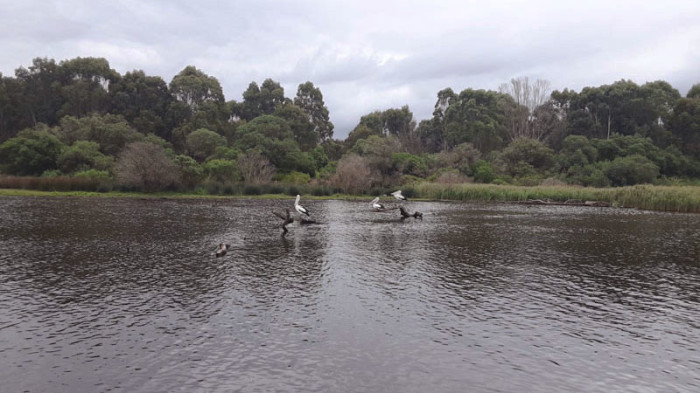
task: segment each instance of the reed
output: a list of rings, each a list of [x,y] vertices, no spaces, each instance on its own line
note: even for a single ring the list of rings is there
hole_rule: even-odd
[[[525,201],[533,199],[549,199],[553,201],[562,202],[569,200],[594,201],[605,202],[618,207],[631,207],[648,210],[675,212],[687,212],[700,213],[700,187],[694,186],[660,186],[642,185],[614,188],[595,188],[568,186],[541,186],[529,187],[475,184],[449,184],[421,183],[413,186],[416,197],[426,199],[468,201]]]

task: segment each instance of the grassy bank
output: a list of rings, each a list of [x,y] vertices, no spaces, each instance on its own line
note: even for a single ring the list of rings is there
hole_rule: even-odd
[[[411,187],[405,187],[406,193],[415,198],[427,200],[472,201],[495,201],[508,202],[525,201],[533,199],[548,199],[553,201],[564,202],[568,200],[595,201],[605,202],[617,207],[629,207],[659,211],[700,213],[700,186],[652,186],[648,185],[613,188],[591,188],[567,186],[541,186],[531,187],[473,184],[462,184],[450,185],[431,183],[422,183]],[[49,196],[106,197],[169,198],[232,198],[281,199],[291,198],[290,194],[274,193],[247,195],[215,195],[167,192],[146,194],[137,192],[107,192],[103,193],[79,191],[45,191],[18,189],[0,189],[0,196]],[[305,198],[322,199],[372,199],[366,195],[335,194],[317,195],[306,194]]]
[[[631,207],[648,210],[676,212],[689,212],[700,213],[700,187],[690,186],[659,186],[643,185],[613,188],[594,188],[567,186],[539,186],[531,187],[473,184],[446,185],[431,183],[423,183],[415,186],[413,190],[417,197],[438,200],[477,201],[526,201],[532,199],[549,199],[553,201],[564,202],[568,200],[595,201],[605,202],[618,207]]]

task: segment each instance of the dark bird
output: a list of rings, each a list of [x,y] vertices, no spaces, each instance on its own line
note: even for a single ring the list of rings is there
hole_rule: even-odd
[[[216,258],[225,256],[230,246],[229,244],[225,244],[221,243],[218,248],[216,252]]]
[[[309,213],[307,209],[300,205],[299,204],[300,199],[300,195],[297,195],[296,198],[295,202],[295,206],[294,206],[297,212],[301,213],[299,214],[304,214],[308,216],[309,216]]]

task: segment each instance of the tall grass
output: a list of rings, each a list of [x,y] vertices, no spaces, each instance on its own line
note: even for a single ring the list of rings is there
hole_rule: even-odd
[[[526,201],[532,199],[549,199],[553,201],[562,202],[569,200],[594,201],[605,202],[617,207],[631,207],[648,210],[700,213],[700,187],[694,186],[657,186],[643,185],[614,188],[595,188],[568,186],[543,186],[527,187],[477,184],[461,184],[451,185],[431,183],[421,183],[412,187],[417,197],[428,199],[466,201]]]
[[[0,176],[0,188],[31,190],[48,191],[81,191],[104,192],[111,191],[113,187],[111,179],[105,179],[89,177],[26,177]]]

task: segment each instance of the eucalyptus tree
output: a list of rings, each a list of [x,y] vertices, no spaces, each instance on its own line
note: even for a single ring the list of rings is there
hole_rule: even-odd
[[[60,90],[63,101],[61,108],[58,112],[58,117],[69,115],[80,117],[92,113],[104,114],[110,110],[112,102],[109,92],[110,85],[119,80],[120,76],[114,69],[110,68],[109,62],[103,58],[86,57],[86,58],[77,57],[69,60],[61,61],[59,70],[61,83]]]
[[[127,73],[114,83],[110,84],[110,92],[113,102],[112,113],[120,114],[133,125],[136,130],[144,134],[153,133],[162,137],[167,137],[169,132],[166,122],[168,108],[173,99],[166,83],[160,76],[148,76],[141,70],[135,70]]]
[[[58,123],[58,113],[64,102],[61,92],[62,85],[60,67],[53,59],[41,58],[35,58],[28,68],[21,67],[15,70],[16,81],[7,81],[13,107],[21,108],[14,122],[17,128],[31,127],[41,123],[52,126]]]
[[[322,93],[320,89],[314,86],[312,82],[308,81],[298,86],[296,97],[294,99],[294,104],[302,109],[308,115],[310,120],[314,127],[314,130],[322,141],[328,140],[332,138],[333,134],[334,125],[329,119],[329,112],[324,102]]]
[[[278,107],[290,101],[284,97],[284,90],[280,84],[272,79],[268,78],[259,86],[255,81],[251,82],[246,90],[243,94],[243,101],[237,108],[239,112],[237,115],[244,120],[249,121],[259,116],[273,114]]]

